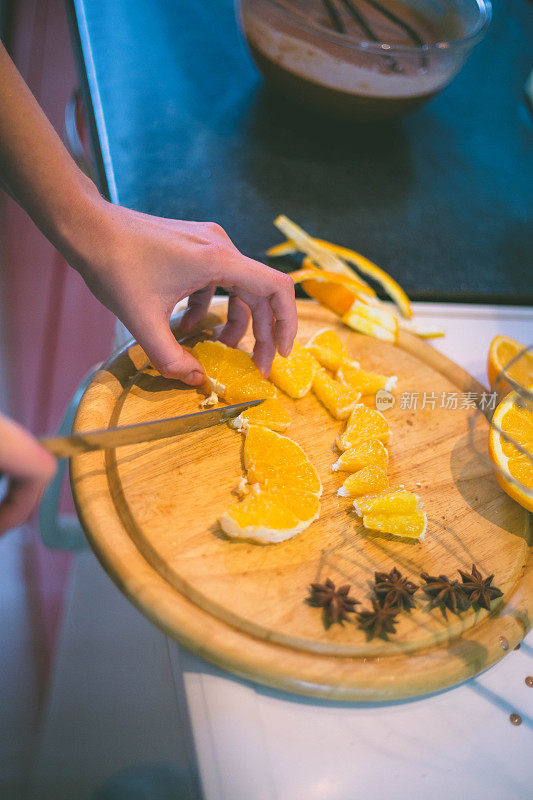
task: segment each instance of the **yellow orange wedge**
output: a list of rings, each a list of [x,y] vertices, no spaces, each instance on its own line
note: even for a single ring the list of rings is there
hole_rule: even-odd
[[[358,404],[354,408],[351,414],[345,429],[337,438],[336,443],[339,450],[344,451],[349,449],[363,442],[372,439],[377,439],[386,444],[390,437],[390,429],[387,421],[383,414],[375,409],[370,408],[362,404]]]
[[[318,399],[335,419],[346,419],[350,414],[360,398],[360,394],[345,386],[330,376],[324,369],[320,369],[315,375],[312,387],[315,394]]]
[[[492,341],[489,349],[487,363],[487,373],[490,386],[499,392],[502,397],[513,388],[506,377],[510,378],[521,386],[526,387],[533,384],[533,351],[526,351],[526,347],[510,337],[500,335],[495,337]],[[518,356],[517,360],[509,367],[507,365]]]
[[[256,425],[268,428],[277,432],[282,432],[286,430],[290,424],[291,419],[289,413],[278,399],[273,398],[269,398],[259,405],[248,409],[235,418],[230,421],[230,426],[240,431],[244,431],[251,425]]]
[[[312,492],[318,496],[322,494],[322,486],[317,472],[302,448],[291,439],[259,426],[250,426],[247,432],[244,449],[244,461],[249,484],[257,483]]]
[[[270,374],[270,380],[279,388],[291,397],[297,399],[306,395],[311,388],[314,377],[320,366],[310,351],[301,346],[298,342],[294,342],[293,348],[289,357],[285,358],[278,354],[274,358]]]
[[[427,517],[417,496],[405,490],[400,490],[373,497],[356,499],[353,505],[357,514],[362,517],[364,527],[370,530],[405,539],[420,540],[424,538],[427,525]]]
[[[336,331],[329,329],[323,329],[314,334],[305,346],[314,356],[321,365],[333,371],[337,371],[342,364],[349,359],[349,353]]]
[[[384,470],[387,469],[389,458],[388,452],[385,446],[380,440],[374,439],[370,439],[352,447],[344,451],[338,459],[332,466],[332,471],[356,472],[366,466],[371,465],[378,467]]]
[[[196,344],[192,352],[205,369],[208,388],[229,403],[237,403],[252,399],[272,398],[276,396],[276,389],[260,372],[253,362],[250,355],[236,348],[230,348],[220,342],[204,341]]]
[[[391,392],[396,384],[397,380],[397,376],[387,376],[377,373],[369,372],[359,368],[355,363],[345,362],[339,368],[335,377],[343,384],[355,390],[360,392],[362,396],[373,395],[381,389]]]
[[[388,488],[389,481],[385,470],[377,466],[372,465],[368,465],[348,476],[337,492],[338,496],[345,497],[358,497],[374,493],[380,492]]]
[[[525,508],[533,512],[533,417],[532,404],[527,408],[520,404],[520,396],[515,392],[511,392],[497,407],[492,420],[492,425],[489,436],[489,455],[495,466],[495,475],[503,490]],[[512,439],[512,443],[499,434],[498,429],[502,431]],[[517,449],[513,443],[518,444],[525,452]]]
[[[264,544],[281,542],[303,531],[319,516],[322,487],[317,471],[309,461],[304,451],[297,443],[266,428],[252,425],[247,430],[244,451],[244,458],[248,481],[252,485],[251,490],[244,498],[221,516],[220,523],[223,530],[229,536]]]

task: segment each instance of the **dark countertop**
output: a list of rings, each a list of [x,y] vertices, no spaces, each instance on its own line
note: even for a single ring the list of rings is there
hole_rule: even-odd
[[[125,206],[164,216],[217,221],[225,227],[239,249],[260,260],[265,249],[282,238],[271,223],[277,213],[285,213],[314,235],[351,246],[393,273],[413,298],[533,304],[533,120],[524,101],[523,85],[533,65],[533,6],[525,0],[498,2],[490,32],[449,87],[425,107],[387,129],[326,120],[298,108],[266,88],[246,50],[235,21],[232,0],[71,0],[74,35],[93,119],[94,143],[100,165],[102,189]]]

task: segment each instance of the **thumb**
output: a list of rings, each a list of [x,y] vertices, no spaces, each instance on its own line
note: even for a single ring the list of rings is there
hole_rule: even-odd
[[[169,319],[153,317],[139,321],[130,329],[155,368],[165,377],[180,380],[191,386],[200,386],[205,380],[205,373],[199,362],[187,351],[179,345],[170,329]]]

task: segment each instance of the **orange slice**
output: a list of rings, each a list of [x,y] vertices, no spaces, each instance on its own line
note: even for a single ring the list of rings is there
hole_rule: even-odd
[[[379,492],[387,489],[389,485],[389,481],[385,470],[377,466],[372,465],[368,465],[348,476],[337,492],[338,496],[345,497],[357,497]]]
[[[360,394],[345,386],[338,381],[328,375],[325,370],[321,369],[315,375],[312,387],[314,392],[318,399],[335,419],[346,419],[350,414],[360,398]]]
[[[521,386],[526,387],[533,384],[533,352],[528,350],[517,341],[509,337],[500,335],[495,337],[492,341],[489,349],[487,363],[487,373],[490,386],[498,391],[502,397],[512,389],[511,384],[504,378],[509,377]],[[510,367],[506,367],[516,356],[520,356]]]
[[[311,351],[314,356],[320,364],[330,370],[335,371],[346,361],[349,360],[349,352],[337,333],[331,329],[324,329],[314,334],[307,343],[306,348]]]
[[[250,355],[236,348],[230,348],[220,342],[204,341],[196,344],[191,352],[205,369],[208,388],[229,403],[243,402],[252,399],[272,398],[276,396],[276,389],[260,372],[253,362]]]
[[[364,527],[370,530],[390,535],[404,539],[420,540],[424,538],[427,525],[427,517],[417,496],[411,492],[398,490],[379,496],[355,500],[353,504],[357,514],[362,517]]]
[[[320,504],[316,494],[258,486],[245,499],[235,505],[220,517],[220,524],[225,533],[232,538],[243,539],[260,544],[275,544],[291,538],[304,530],[319,516]]]
[[[516,392],[511,392],[497,407],[492,420],[492,425],[489,436],[489,455],[496,468],[495,473],[497,480],[504,491],[526,509],[533,512],[533,417],[532,404],[527,409],[523,405],[523,401]],[[512,442],[506,440],[497,430],[498,428],[511,438]],[[513,443],[518,444],[523,450],[516,448]]]
[[[391,393],[397,382],[397,376],[386,376],[378,373],[368,372],[359,368],[355,362],[345,362],[339,368],[335,377],[343,384],[355,390],[360,392],[362,396],[369,395],[375,395],[381,388]]]
[[[312,354],[296,341],[289,357],[285,358],[278,354],[274,358],[270,374],[270,378],[277,387],[296,400],[306,395],[311,388],[316,372],[321,368]]]
[[[244,462],[249,483],[258,483],[278,487],[283,487],[310,492],[320,496],[322,492],[322,486],[317,472],[302,448],[295,442],[289,438],[262,427],[253,425],[247,431],[244,449]]]
[[[339,458],[332,466],[332,471],[356,472],[369,464],[380,468],[386,471],[389,460],[388,452],[384,444],[380,441],[376,439],[370,439],[359,444],[343,452]]]
[[[242,432],[247,430],[250,425],[256,425],[268,428],[277,432],[282,432],[286,430],[290,424],[291,418],[287,411],[278,399],[269,398],[259,405],[248,409],[235,418],[230,421],[230,426]]]
[[[377,439],[386,444],[390,437],[390,429],[387,421],[383,414],[375,409],[370,408],[362,404],[358,404],[354,408],[351,414],[345,429],[337,438],[336,443],[339,450],[344,451],[370,439]]]

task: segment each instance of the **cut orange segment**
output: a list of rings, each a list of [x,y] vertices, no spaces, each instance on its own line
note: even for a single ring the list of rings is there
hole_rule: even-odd
[[[352,503],[357,514],[361,517],[365,514],[371,512],[378,514],[411,514],[415,513],[421,509],[421,505],[419,497],[415,494],[407,490],[394,490],[376,495],[360,498]]]
[[[376,439],[370,439],[359,444],[343,452],[339,458],[332,466],[332,471],[356,472],[369,464],[380,468],[386,471],[389,460],[388,452],[384,444],[380,441]]]
[[[506,377],[510,378],[521,386],[526,387],[533,384],[533,352],[528,350],[517,341],[509,337],[500,335],[495,337],[492,341],[489,349],[487,363],[487,372],[489,383],[492,389],[496,389],[502,396],[511,391],[512,387]],[[506,366],[521,353],[522,353],[510,367]]]
[[[270,378],[277,387],[296,400],[306,395],[311,388],[314,377],[320,366],[312,354],[295,341],[290,356],[285,358],[278,354],[274,358],[270,374]]]
[[[253,425],[247,431],[244,449],[244,461],[249,483],[255,483],[266,484],[270,486],[283,487],[310,492],[320,496],[322,492],[322,486],[317,472],[302,448],[295,442],[287,437],[262,427]]]
[[[362,404],[356,405],[351,414],[345,429],[337,438],[336,443],[339,450],[343,451],[347,450],[364,441],[372,439],[377,439],[386,444],[390,437],[390,429],[387,421],[383,414],[377,410],[368,407]]]
[[[405,539],[424,540],[427,525],[427,518],[425,512],[420,512],[409,515],[382,515],[371,512],[363,517],[363,525],[367,529]]]
[[[223,530],[228,536],[261,544],[275,544],[286,540],[305,530],[319,515],[320,503],[317,496],[311,493],[258,486],[254,490],[220,517],[220,524]]]
[[[253,399],[271,398],[276,396],[276,389],[260,372],[253,362],[250,355],[236,348],[230,348],[220,342],[204,341],[196,344],[191,352],[205,369],[208,388],[229,403],[235,403]]]
[[[395,386],[397,381],[397,376],[387,376],[377,373],[370,372],[360,369],[355,362],[345,362],[339,368],[336,375],[337,379],[345,385],[355,390],[360,392],[362,396],[369,395],[374,395],[381,389],[391,392]]]
[[[306,348],[311,351],[314,356],[320,364],[330,370],[335,371],[346,361],[349,360],[349,353],[336,331],[329,329],[324,329],[313,335],[306,345]]]
[[[244,431],[251,425],[256,425],[268,428],[277,432],[282,432],[286,430],[290,424],[291,419],[288,412],[277,398],[269,398],[259,405],[248,409],[235,418],[230,421],[230,426],[240,431]]]
[[[404,490],[395,490],[378,496],[358,499],[353,504],[357,514],[362,517],[364,527],[370,530],[406,539],[423,540],[427,525],[427,517],[418,498],[414,493]]]
[[[345,386],[338,381],[328,375],[325,370],[321,369],[316,374],[313,383],[313,391],[318,399],[335,419],[346,419],[350,414],[360,398],[360,394]]]
[[[533,512],[533,414],[531,407],[527,408],[520,404],[520,396],[515,392],[511,392],[497,407],[492,420],[492,425],[489,436],[489,454],[496,468],[495,475],[503,490],[525,508]],[[511,438],[512,442],[506,440],[497,430],[498,428]],[[525,452],[515,447],[516,442]]]
[[[377,466],[372,465],[368,465],[348,476],[337,492],[338,496],[345,497],[358,497],[382,491],[388,488],[389,481],[385,470]]]

